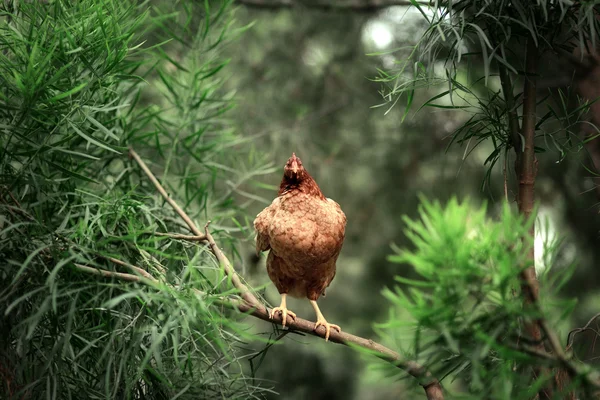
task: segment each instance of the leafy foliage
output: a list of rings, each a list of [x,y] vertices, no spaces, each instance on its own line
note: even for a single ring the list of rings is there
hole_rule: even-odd
[[[566,73],[553,65],[562,65],[557,60],[569,60],[571,71],[578,65],[576,59],[592,52],[598,41],[600,22],[596,17],[598,9],[594,2],[579,2],[544,0],[535,2],[516,0],[505,1],[462,0],[434,2],[429,8],[415,3],[429,27],[408,54],[402,52],[397,69],[381,72],[377,80],[385,85],[384,98],[393,107],[401,96],[407,96],[405,118],[412,106],[416,90],[428,87],[439,87],[439,93],[427,100],[417,111],[426,107],[441,110],[458,110],[467,115],[466,121],[453,133],[453,141],[465,145],[465,157],[483,143],[490,141],[494,148],[485,161],[488,169],[484,186],[489,183],[492,170],[511,148],[521,151],[519,132],[511,131],[510,114],[514,113],[517,130],[523,115],[516,115],[523,105],[523,92],[519,87],[525,80],[527,54],[526,43],[532,40],[539,54],[531,56],[541,59],[539,69],[533,73],[539,79]],[[581,139],[577,133],[593,101],[582,100],[570,89],[548,90],[546,96],[536,103],[544,103],[542,117],[536,122],[537,140],[536,152],[556,151],[561,161],[569,152],[582,150],[584,143],[596,137]],[[573,80],[573,73],[567,79]]]
[[[497,221],[487,218],[486,206],[475,208],[468,200],[461,203],[452,198],[445,206],[422,199],[422,205],[419,210],[420,218],[416,220],[405,218],[407,236],[412,243],[412,249],[396,249],[396,254],[388,258],[395,264],[410,265],[420,279],[408,279],[401,275],[395,279],[404,286],[383,292],[394,308],[409,313],[409,322],[405,317],[392,314],[389,321],[380,326],[398,334],[410,327],[414,329],[411,357],[422,362],[439,378],[461,379],[463,398],[526,399],[535,395],[537,385],[543,384],[548,377],[541,377],[532,385],[527,374],[522,373],[525,367],[549,363],[530,354],[531,343],[523,329],[523,322],[557,313],[564,319],[574,303],[557,302],[552,309],[539,310],[530,305],[524,307],[519,291],[520,273],[529,266],[528,251],[533,243],[523,240],[532,221],[525,222],[506,205]],[[544,280],[551,276],[555,282],[569,276],[570,270],[546,272]]]
[[[176,217],[128,159],[125,151],[129,145],[154,162],[151,167],[162,174],[161,179],[192,217],[204,222],[209,215],[221,241],[235,252],[236,233],[244,231],[234,197],[252,178],[270,171],[260,155],[231,130],[224,115],[232,106],[231,95],[222,94],[220,72],[227,62],[219,56],[220,49],[240,31],[233,30],[229,1],[215,9],[190,2],[157,2],[151,7],[143,1],[85,1],[16,2],[2,12],[0,43],[0,125],[1,129],[0,196],[0,307],[1,317],[0,390],[6,398],[261,398],[263,390],[244,374],[237,349],[247,335],[233,319],[224,319],[217,300],[234,291],[205,247],[153,234],[157,232],[178,232],[182,229]],[[117,272],[133,277],[130,284],[115,278]],[[140,269],[155,277],[154,281],[139,275]],[[96,275],[103,271],[113,278]],[[216,182],[229,182],[226,188]]]
[[[429,26],[409,56],[400,63],[400,69],[392,74],[383,72],[385,80],[403,79],[406,69],[414,66],[415,74],[423,79],[434,74],[433,65],[442,61],[445,78],[455,78],[458,69],[462,63],[468,62],[470,57],[482,57],[484,68],[483,77],[487,85],[493,64],[499,64],[507,68],[516,75],[523,71],[523,57],[515,51],[526,39],[531,38],[539,48],[568,55],[577,47],[584,51],[590,47],[594,47],[597,40],[600,23],[595,17],[597,10],[592,2],[579,2],[544,0],[533,2],[518,0],[503,1],[471,0],[449,1],[437,1],[429,7],[415,4],[427,22]],[[396,87],[390,93],[390,97],[405,92],[407,87]],[[420,74],[428,67],[428,74]]]
[[[520,211],[528,214],[533,206],[533,186],[523,187],[536,181],[537,161],[533,153],[556,150],[562,162],[569,152],[579,152],[592,137],[582,138],[580,127],[593,102],[576,96],[576,72],[581,60],[596,50],[600,28],[595,2],[539,1],[535,2],[459,0],[435,2],[428,8],[413,2],[429,26],[410,54],[401,59],[399,70],[381,73],[380,80],[388,86],[384,99],[393,106],[401,95],[407,95],[406,117],[413,102],[416,90],[425,87],[439,87],[439,91],[418,109],[458,110],[467,117],[454,131],[451,142],[465,145],[464,158],[485,142],[491,150],[483,162],[488,168],[484,185],[490,183],[493,169],[502,159],[506,201],[509,202],[508,180],[509,150],[515,150],[515,171],[522,189],[518,195]],[[544,372],[540,367],[558,366],[557,359],[536,353],[535,348],[544,350],[539,341],[552,341],[554,353],[561,353],[563,345],[551,338],[528,334],[527,326],[543,326],[544,321],[563,322],[573,308],[574,302],[553,303],[559,289],[569,277],[571,269],[544,271],[542,286],[546,292],[540,301],[532,300],[526,291],[519,292],[523,270],[533,268],[534,256],[531,230],[535,217],[526,223],[515,217],[506,205],[499,222],[487,221],[484,208],[473,213],[467,201],[463,206],[452,200],[445,208],[423,201],[420,221],[407,220],[407,236],[417,249],[391,257],[392,261],[410,264],[424,282],[399,278],[407,287],[407,294],[400,289],[386,294],[394,304],[408,310],[415,321],[414,353],[440,377],[460,378],[458,387],[471,398],[531,398],[542,388],[564,383],[557,370]],[[537,83],[562,71],[556,65],[568,64],[566,89],[546,87],[547,95],[543,97]],[[571,370],[574,386],[584,387],[586,372]],[[551,246],[542,257],[548,266],[557,247]],[[400,318],[392,317],[387,327],[397,326]],[[531,370],[535,380],[531,386]]]

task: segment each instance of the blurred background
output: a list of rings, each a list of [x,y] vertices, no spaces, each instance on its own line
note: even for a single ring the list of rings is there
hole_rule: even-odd
[[[387,319],[388,302],[381,296],[382,288],[394,286],[393,275],[410,275],[408,266],[404,271],[386,261],[391,245],[405,246],[402,216],[416,217],[419,193],[442,202],[453,196],[488,202],[492,211],[499,207],[504,195],[504,162],[507,166],[509,199],[514,200],[513,152],[490,171],[485,162],[492,151],[491,144],[449,145],[452,132],[470,116],[461,111],[424,109],[414,113],[423,102],[447,88],[433,88],[416,92],[412,109],[402,123],[405,98],[393,107],[382,98],[382,84],[375,81],[379,70],[392,70],[426,30],[426,22],[417,9],[399,1],[400,6],[364,8],[311,6],[290,8],[287,1],[270,7],[259,1],[237,1],[236,23],[252,26],[224,51],[231,60],[225,85],[228,90],[236,92],[237,107],[230,115],[239,131],[270,157],[278,170],[265,178],[263,184],[237,196],[249,204],[249,221],[275,197],[285,161],[295,151],[327,197],[337,200],[348,217],[346,241],[338,262],[338,273],[325,297],[318,301],[327,320],[356,335],[380,340],[374,325]],[[564,290],[564,297],[577,297],[579,302],[569,327],[560,327],[563,340],[570,328],[583,325],[593,315],[600,296],[600,271],[596,265],[600,251],[598,243],[598,192],[591,173],[595,142],[563,156],[550,145],[540,156],[536,195],[540,202],[540,219],[537,225],[536,248],[540,254],[544,241],[554,237],[564,238],[562,249],[552,262],[558,269],[577,262],[577,271]],[[255,376],[272,384],[276,393],[271,398],[298,399],[388,399],[411,398],[415,383],[386,377],[386,371],[374,368],[350,348],[290,333],[268,350]],[[264,255],[259,261],[253,254],[253,238],[249,235],[242,262],[243,275],[256,287],[266,285],[264,296],[272,304],[278,304],[280,297],[266,275]],[[309,302],[293,299],[287,305],[301,317],[315,320]],[[557,73],[555,81],[542,82],[538,90],[543,94],[558,90],[566,81]],[[250,320],[259,330],[270,331],[268,326]],[[547,64],[559,68],[559,59]],[[593,91],[596,85],[584,84]],[[413,395],[422,397],[421,389]]]

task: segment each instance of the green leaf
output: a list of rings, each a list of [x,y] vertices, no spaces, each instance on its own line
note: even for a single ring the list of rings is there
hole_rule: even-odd
[[[58,164],[48,160],[46,162],[54,168],[62,172],[71,177],[92,183],[99,184],[99,182],[91,178],[89,178],[76,172],[70,170]]]
[[[431,282],[414,280],[410,279],[400,276],[397,275],[393,278],[397,281],[411,286],[424,287],[436,287],[435,283]]]
[[[93,138],[89,136],[84,133],[75,125],[70,121],[68,121],[69,124],[75,133],[83,138],[90,143],[109,151],[117,154],[121,154],[119,151],[114,149],[107,144],[98,139]]]
[[[117,141],[119,141],[119,137],[117,136],[98,121],[90,115],[86,115],[86,118],[95,126],[102,132],[113,139]]]
[[[87,86],[89,82],[85,82],[73,88],[50,98],[48,101],[52,103],[55,103],[67,97],[77,93]]]

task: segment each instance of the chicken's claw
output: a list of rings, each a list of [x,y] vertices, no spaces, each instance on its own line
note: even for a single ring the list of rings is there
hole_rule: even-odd
[[[328,341],[330,334],[330,332],[332,328],[336,330],[337,330],[338,333],[341,332],[341,328],[337,325],[328,323],[325,319],[320,319],[315,323],[315,327],[314,329],[316,332],[319,327],[319,326],[323,326],[325,329],[325,340]]]
[[[288,314],[294,321],[296,318],[296,314],[285,307],[275,307],[269,311],[269,317],[270,319],[274,319],[276,313],[278,312],[281,314],[282,326],[284,327],[286,326],[287,318]]]

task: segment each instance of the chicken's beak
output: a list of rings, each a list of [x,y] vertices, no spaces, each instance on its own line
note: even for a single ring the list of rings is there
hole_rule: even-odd
[[[298,177],[302,171],[302,167],[301,162],[295,155],[295,153],[294,152],[288,161],[285,167],[285,175],[289,177],[290,178],[298,179]]]
[[[297,175],[300,169],[297,158],[295,155],[295,153],[293,153],[291,160],[290,171],[295,175]]]

